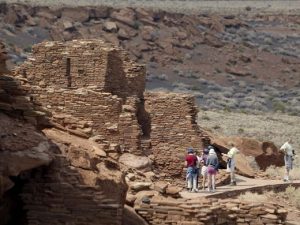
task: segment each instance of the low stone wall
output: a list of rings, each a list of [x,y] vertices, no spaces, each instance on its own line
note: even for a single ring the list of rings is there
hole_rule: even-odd
[[[229,199],[225,200],[211,199],[192,199],[188,200],[178,199],[170,199],[159,197],[155,197],[151,199],[149,204],[143,203],[136,207],[136,211],[151,224],[156,225],[158,224],[163,225],[216,225],[222,224],[239,225],[254,225],[277,224],[283,224],[286,219],[287,211],[278,205],[270,203],[252,203]]]

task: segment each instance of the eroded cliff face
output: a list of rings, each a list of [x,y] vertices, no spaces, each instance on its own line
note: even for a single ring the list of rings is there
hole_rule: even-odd
[[[0,224],[15,223],[21,222],[14,219],[19,210],[18,206],[20,199],[18,195],[20,191],[20,183],[23,183],[24,174],[26,174],[33,169],[43,166],[48,166],[52,160],[52,156],[50,152],[52,144],[36,127],[27,121],[25,121],[23,116],[25,111],[29,112],[30,108],[26,103],[28,101],[25,94],[18,85],[18,82],[8,75],[9,72],[6,67],[6,62],[7,56],[3,44],[0,42],[0,127],[0,197],[3,207],[0,208],[0,217],[2,218]]]
[[[107,155],[97,143],[73,136],[61,130],[50,129],[42,131],[47,126],[52,126],[47,119],[52,113],[33,104],[29,86],[24,84],[24,79],[11,76],[6,72],[5,61],[6,57],[4,49],[0,55],[1,74],[0,80],[0,196],[2,205],[0,209],[1,225],[8,224],[48,224],[51,220],[51,224],[64,224],[68,222],[75,224],[122,224],[123,210],[127,188],[124,177],[124,173],[120,170],[118,163]]]

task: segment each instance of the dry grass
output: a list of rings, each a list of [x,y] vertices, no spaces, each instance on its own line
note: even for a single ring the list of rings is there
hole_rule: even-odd
[[[300,190],[299,188],[295,189],[297,188],[290,186],[286,188],[285,192],[283,192],[279,193],[280,198],[282,198],[283,199],[297,208],[300,209]]]
[[[264,194],[264,195],[259,194],[250,192],[247,192],[243,194],[238,197],[238,199],[239,199],[243,201],[252,202],[257,202],[261,203],[263,202],[267,202],[269,198],[268,197],[268,196]]]
[[[290,138],[294,140],[293,146],[299,156],[300,154],[300,139],[297,137],[300,137],[300,117],[296,116],[291,116],[283,114],[275,113],[261,113],[256,115],[252,114],[238,113],[234,112],[218,111],[200,111],[198,115],[198,124],[202,127],[212,131],[212,132],[220,135],[229,136],[239,136],[253,138],[262,141],[272,141],[279,147]],[[295,161],[295,167],[300,167],[300,155]],[[217,125],[219,129],[214,129]]]
[[[276,179],[282,179],[284,175],[285,171],[285,168],[283,167],[279,167],[271,166],[267,168],[265,172],[268,176],[269,178]],[[290,179],[293,180],[299,180],[300,178],[300,168],[298,167],[290,171]]]
[[[300,189],[290,186],[289,185],[284,192],[275,193],[271,191],[272,192],[266,192],[262,194],[259,194],[250,192],[246,192],[246,193],[239,196],[238,199],[242,200],[242,201],[263,203],[264,202],[278,202],[282,204],[288,204],[300,209]]]

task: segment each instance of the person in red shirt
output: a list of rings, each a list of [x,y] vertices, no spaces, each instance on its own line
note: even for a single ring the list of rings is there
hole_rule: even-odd
[[[188,153],[185,159],[185,163],[187,168],[186,181],[187,179],[187,187],[190,192],[197,192],[197,167],[196,169],[197,162],[197,158],[194,154],[194,152],[193,148],[188,148]]]

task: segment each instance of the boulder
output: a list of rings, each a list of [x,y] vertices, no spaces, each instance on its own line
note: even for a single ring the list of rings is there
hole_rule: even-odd
[[[128,153],[123,153],[119,159],[119,161],[120,163],[125,165],[131,168],[133,168],[141,170],[150,170],[151,166],[151,162],[148,157],[142,156],[138,156]]]
[[[142,39],[146,41],[155,41],[157,39],[158,35],[155,29],[151,26],[145,26],[142,28],[141,35]]]
[[[99,6],[92,8],[90,11],[90,18],[95,19],[105,18],[109,17],[109,14],[110,8],[106,6]]]
[[[139,215],[136,212],[133,208],[127,205],[124,206],[124,211],[122,224],[125,225],[148,225],[148,223]]]
[[[146,191],[141,191],[136,194],[135,196],[137,197],[135,201],[134,205],[138,205],[142,203],[142,202],[145,198],[149,198],[149,199],[153,197],[154,196],[156,196],[160,194],[156,191],[152,190],[144,190]]]
[[[167,182],[161,181],[157,181],[159,182],[155,182],[154,185],[154,190],[158,191],[159,193],[163,194],[165,193],[167,188],[169,184]]]
[[[243,175],[248,175],[252,176],[255,170],[257,169],[256,166],[263,170],[272,165],[279,166],[284,166],[283,155],[279,150],[274,143],[270,142],[261,142],[257,140],[249,138],[235,137],[213,137],[211,141],[213,145],[217,147],[222,153],[227,153],[230,147],[229,143],[234,143],[236,147],[240,150],[240,153],[237,157],[237,164],[236,169]],[[251,158],[255,159],[255,164],[251,163]]]
[[[102,157],[106,157],[107,155],[106,151],[105,153],[103,146],[102,148],[101,145],[96,145],[96,144],[92,146],[93,149],[95,154],[98,156]]]
[[[115,20],[132,27],[137,28],[136,17],[134,10],[129,8],[123,8],[117,11],[113,11],[111,15],[111,18],[115,19]]]
[[[168,187],[166,189],[166,194],[169,195],[173,196],[174,197],[178,197],[180,192],[181,192],[183,188],[181,187],[180,187],[173,185],[168,185]]]
[[[125,31],[127,30],[121,29],[118,31],[118,38],[122,40],[126,40],[130,39],[130,35]]]
[[[5,51],[5,46],[4,44],[0,42],[0,75],[7,73],[9,73],[9,69],[8,71],[6,64],[6,60],[8,59],[8,55],[6,49]]]
[[[129,184],[131,189],[134,191],[138,192],[144,190],[149,190],[151,185],[153,184],[149,182],[133,182],[135,183],[131,183]]]
[[[24,123],[11,118],[1,113],[0,114],[0,178],[2,182],[0,189],[4,192],[13,186],[13,183],[10,181],[9,176],[17,176],[26,171],[45,165],[49,165],[52,160],[50,152],[51,145],[47,138],[34,127],[30,124]]]
[[[126,198],[126,204],[132,206],[133,206],[135,201],[137,198],[136,196],[130,193],[127,193]]]
[[[251,75],[251,73],[242,68],[232,67],[226,67],[225,70],[228,73],[236,76],[240,76],[242,77]]]
[[[113,32],[113,33],[117,32],[118,28],[116,23],[115,22],[107,21],[104,23],[103,30],[109,32]]]
[[[68,19],[75,22],[81,22],[79,23],[85,22],[89,20],[89,13],[88,9],[81,7],[79,8],[63,8],[62,11],[61,18],[64,19]]]

